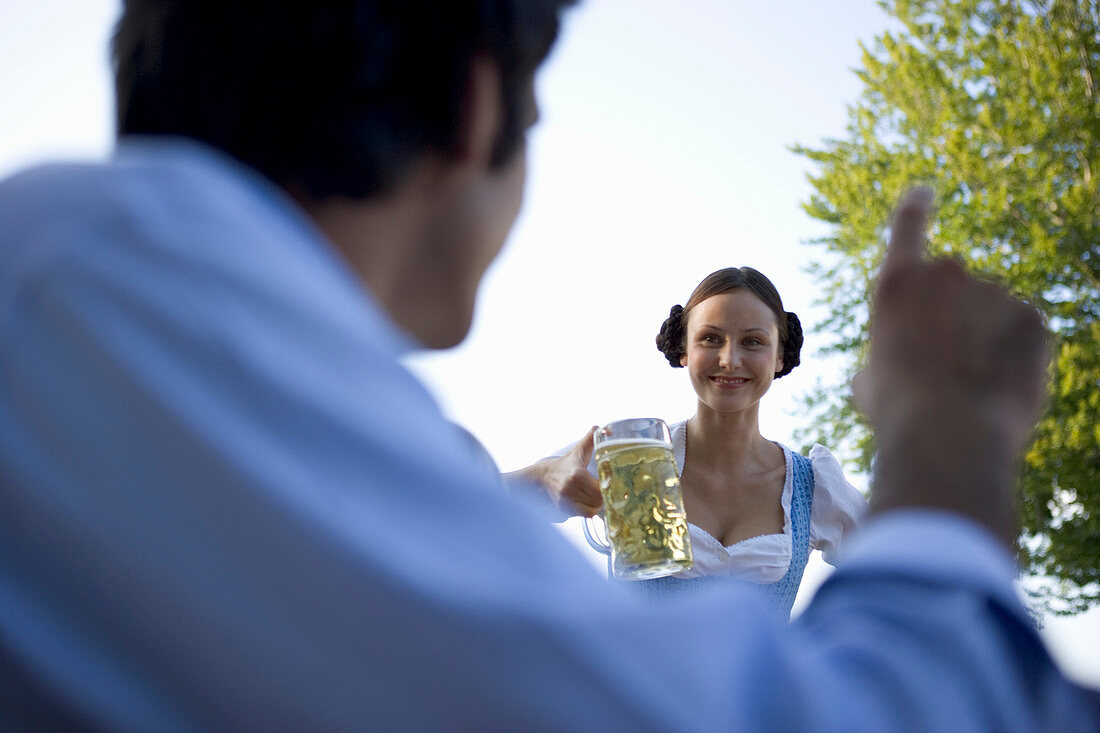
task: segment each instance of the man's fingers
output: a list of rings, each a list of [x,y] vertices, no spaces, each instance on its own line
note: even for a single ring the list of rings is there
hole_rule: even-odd
[[[883,262],[881,274],[884,277],[921,261],[925,251],[924,233],[934,197],[932,189],[927,187],[917,187],[909,190],[903,195],[894,214],[891,229],[891,235]]]

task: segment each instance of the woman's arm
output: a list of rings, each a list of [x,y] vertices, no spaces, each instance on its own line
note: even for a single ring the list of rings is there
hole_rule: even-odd
[[[593,450],[593,434],[597,428],[593,426],[585,433],[584,437],[562,455],[544,459],[519,470],[503,474],[505,485],[515,493],[531,493],[545,497],[566,517],[578,515],[588,517],[594,516],[602,506],[602,499],[596,479],[588,470]]]
[[[815,443],[809,454],[812,466],[814,482],[814,495],[811,513],[810,542],[812,548],[822,551],[825,561],[835,565],[835,559],[846,538],[859,524],[866,514],[868,507],[867,500],[846,478],[840,463],[827,448]]]

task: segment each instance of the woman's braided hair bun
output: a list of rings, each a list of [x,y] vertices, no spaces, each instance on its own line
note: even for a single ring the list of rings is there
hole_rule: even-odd
[[[789,373],[800,364],[800,353],[804,340],[803,332],[800,321],[795,313],[787,311],[785,313],[787,336],[783,344],[783,368],[774,374],[775,378],[779,378]]]
[[[674,305],[670,310],[669,317],[665,319],[656,338],[656,346],[665,356],[671,366],[677,368],[682,367],[681,359],[684,354],[683,333],[684,335],[683,310],[682,305]]]

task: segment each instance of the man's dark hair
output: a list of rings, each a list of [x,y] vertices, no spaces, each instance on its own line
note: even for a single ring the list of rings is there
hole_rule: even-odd
[[[365,198],[392,189],[417,157],[427,151],[446,155],[456,149],[472,59],[481,55],[494,62],[502,74],[503,125],[494,148],[492,164],[502,165],[517,151],[525,133],[530,79],[557,37],[561,10],[576,0],[382,0],[294,2],[254,2],[190,0],[127,0],[113,39],[118,134],[178,135],[196,139],[231,154],[292,192],[317,200],[333,197]]]

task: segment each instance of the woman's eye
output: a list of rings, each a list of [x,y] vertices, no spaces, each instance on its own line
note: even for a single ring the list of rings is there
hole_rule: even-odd
[[[719,343],[719,339],[716,335],[707,334],[709,335],[705,335],[700,339],[705,343]]]
[[[757,339],[750,338],[745,340],[744,343],[749,346],[756,346],[761,345],[762,342]]]

